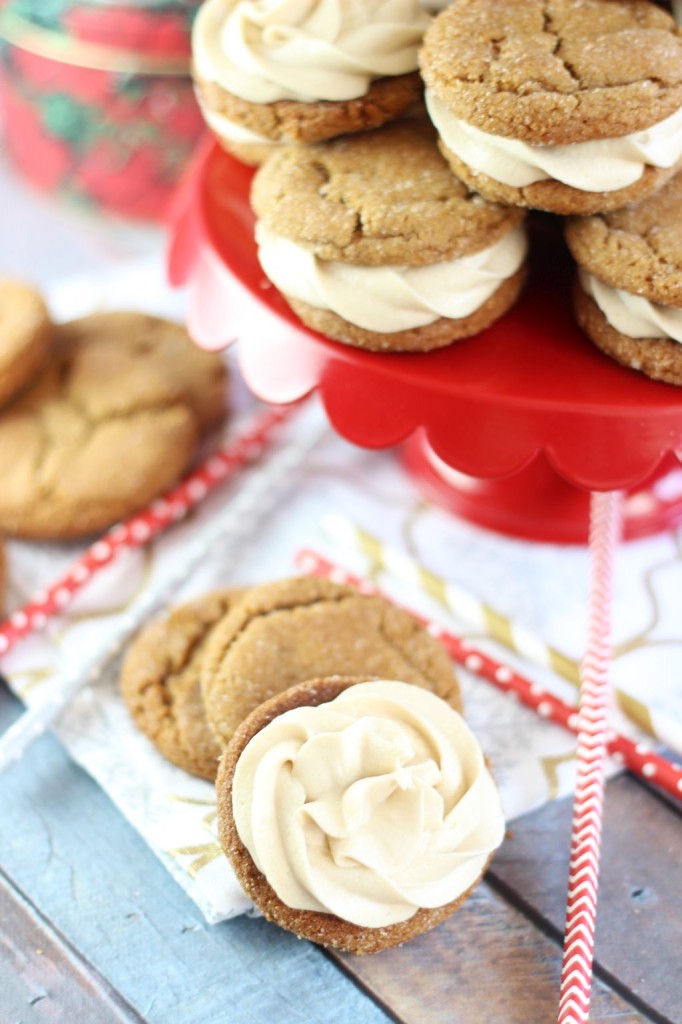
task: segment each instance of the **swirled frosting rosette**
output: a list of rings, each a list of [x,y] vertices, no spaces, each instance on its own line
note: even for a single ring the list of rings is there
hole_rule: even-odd
[[[396,680],[352,684],[330,701],[314,706],[296,706],[276,717],[250,739],[237,759],[232,786],[232,811],[237,834],[257,870],[283,905],[294,910],[332,916],[360,929],[391,930],[419,914],[459,903],[481,876],[490,857],[504,837],[504,821],[498,793],[477,741],[459,714],[431,692]]]

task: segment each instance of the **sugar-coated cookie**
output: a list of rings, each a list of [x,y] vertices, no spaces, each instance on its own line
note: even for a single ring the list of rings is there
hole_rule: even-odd
[[[0,405],[3,405],[28,384],[38,372],[47,358],[52,340],[53,328],[45,302],[36,290],[23,282],[10,279],[0,278]]]
[[[460,710],[459,688],[450,660],[442,645],[425,631],[413,617],[378,597],[363,595],[353,588],[311,578],[295,578],[253,587],[236,608],[217,625],[207,645],[202,668],[202,693],[208,721],[222,745],[227,743],[241,722],[257,705],[293,685],[321,675],[351,675],[395,677],[431,690]]]
[[[193,774],[211,781],[215,779],[221,748],[207,723],[200,691],[200,675],[202,659],[208,638],[214,627],[243,596],[245,589],[231,589],[214,592],[194,599],[170,611],[165,617],[150,624],[139,633],[128,650],[121,669],[120,683],[123,696],[132,717],[139,728],[169,761]]]
[[[569,246],[579,266],[579,276],[574,288],[574,306],[579,323],[597,346],[621,363],[659,380],[682,386],[682,174],[678,174],[658,192],[640,203],[622,210],[586,218],[572,218],[566,224],[566,235]]]
[[[219,838],[241,885],[266,918],[310,941],[357,954],[373,953],[400,944],[433,927],[457,910],[474,888],[504,836],[504,819],[497,790],[476,740],[458,714],[433,692],[398,681],[367,681],[336,677],[309,681],[280,693],[254,710],[238,728],[221,761],[217,782]]]
[[[291,147],[272,157],[255,175],[251,199],[259,220],[255,231],[263,270],[306,324],[336,340],[368,349],[396,351],[429,350],[477,333],[504,313],[514,303],[523,282],[526,241],[520,209],[488,203],[453,176],[438,150],[433,130],[427,122],[411,119],[394,123],[369,134],[347,137],[311,147]]]
[[[85,535],[107,527],[145,505],[175,482],[190,462],[202,432],[217,424],[226,412],[226,371],[221,357],[198,351],[181,325],[141,314],[120,312],[92,316],[57,327],[51,360],[29,389],[0,413],[0,530],[11,535],[43,539],[66,539]]]
[[[436,17],[426,35],[420,59],[429,113],[439,132],[443,152],[456,174],[489,199],[566,214],[586,214],[615,209],[645,197],[663,184],[682,162],[682,37],[670,15],[647,0],[488,0],[458,0]]]
[[[198,99],[208,124],[223,146],[248,163],[260,163],[270,150],[282,143],[313,143],[343,134],[369,130],[402,115],[423,93],[417,69],[417,50],[430,19],[415,0],[364,0],[363,4],[344,0],[328,0],[323,4],[293,4],[287,0],[241,0],[205,0],[196,18],[193,34],[193,67]]]

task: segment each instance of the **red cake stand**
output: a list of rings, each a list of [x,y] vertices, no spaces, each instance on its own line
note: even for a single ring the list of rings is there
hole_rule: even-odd
[[[544,541],[583,542],[588,538],[589,491],[629,490],[624,506],[625,537],[639,537],[682,523],[682,391],[624,368],[600,353],[576,327],[569,306],[568,288],[571,272],[555,218],[540,218],[535,226],[534,257],[530,282],[520,303],[485,333],[426,355],[369,353],[328,340],[304,327],[260,271],[253,234],[254,219],[247,200],[253,172],[212,144],[202,150],[175,202],[169,260],[170,281],[189,286],[189,329],[201,346],[216,350],[239,338],[238,358],[248,386],[263,400],[286,404],[318,390],[335,431],[362,447],[381,449],[404,442],[404,460],[426,493],[462,516],[500,532]]]

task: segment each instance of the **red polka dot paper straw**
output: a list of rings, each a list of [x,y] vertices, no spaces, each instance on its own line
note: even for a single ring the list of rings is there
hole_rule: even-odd
[[[558,1024],[587,1024],[589,1019],[601,842],[605,760],[608,740],[608,709],[611,695],[609,681],[611,616],[613,597],[614,558],[621,530],[622,498],[621,492],[593,493],[591,500],[590,548],[591,564],[587,646],[582,668],[582,681],[579,704],[578,773],[574,800],[567,908],[564,941]]]
[[[430,632],[442,642],[454,660],[472,673],[492,684],[498,689],[514,697],[541,717],[575,734],[579,732],[579,715],[577,709],[525,677],[510,666],[491,657],[481,650],[435,623],[410,611]],[[609,753],[639,777],[656,785],[678,799],[682,798],[682,765],[670,761],[646,744],[638,743],[609,729],[607,736]],[[297,553],[296,562],[302,572],[355,586],[365,593],[379,593],[369,582],[346,571],[309,548]]]
[[[64,610],[82,587],[94,576],[118,557],[122,551],[144,546],[203,502],[205,498],[242,468],[256,461],[276,437],[279,427],[290,418],[297,405],[270,408],[259,416],[253,424],[211,455],[177,485],[147,508],[115,526],[93,544],[63,575],[35,600],[31,601],[0,624],[0,654],[6,654],[24,637],[43,629],[49,619]]]

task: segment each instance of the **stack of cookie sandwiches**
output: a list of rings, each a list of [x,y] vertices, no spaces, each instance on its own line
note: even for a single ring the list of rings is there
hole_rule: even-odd
[[[423,87],[417,70],[419,46],[432,17],[417,0],[327,0],[316,2],[207,0],[199,12],[194,35],[194,67],[198,94],[209,124],[229,150],[250,162],[265,162],[254,182],[253,203],[259,219],[257,232],[262,268],[306,325],[334,339],[363,348],[388,351],[427,351],[479,332],[500,316],[515,302],[523,283],[526,246],[522,212],[481,198],[449,172],[422,106]],[[268,135],[248,149],[216,113]]]
[[[601,349],[624,364],[671,383],[681,384],[682,234],[679,229],[682,157],[682,35],[669,13],[647,0],[520,0],[457,0],[430,25],[420,57],[428,110],[439,135],[439,145],[455,174],[488,199],[571,216],[567,228],[569,245],[581,268],[580,283],[574,290],[577,320]]]
[[[357,953],[373,952],[400,943],[439,923],[460,906],[481,876],[505,831],[499,796],[480,748],[462,719],[458,684],[445,649],[410,616],[383,600],[331,582],[297,578],[200,597],[146,628],[133,643],[123,664],[121,682],[124,698],[135,721],[165,757],[184,769],[217,782],[220,837],[241,884],[266,917],[310,940]]]
[[[220,135],[217,112],[268,136],[268,146],[248,152],[222,135],[225,144],[243,158],[267,161],[255,177],[253,196],[263,269],[307,326],[348,344],[384,351],[426,351],[479,332],[507,310],[519,294],[525,252],[519,211],[537,209],[573,218],[604,216],[649,200],[682,170],[682,34],[669,12],[649,0],[458,0],[451,2],[289,2],[274,0],[207,0],[199,15],[194,46],[197,87],[207,118]],[[675,371],[660,369],[664,342],[679,343],[668,331],[669,315],[630,319],[626,334],[596,297],[590,293],[610,329],[635,344],[605,344],[602,328],[595,339],[594,318],[578,312],[579,322],[604,350],[629,365],[676,384]],[[425,84],[425,108],[398,125],[378,126],[404,114],[417,95],[350,121],[338,112],[373,107],[372,94],[382,84],[394,94],[398,81],[413,80],[417,61]],[[648,289],[648,302],[681,309],[680,291]],[[604,285],[595,258],[590,273]],[[427,113],[437,136],[424,129]],[[454,176],[448,185],[444,161]],[[669,231],[665,260],[671,260]]]
[[[10,536],[43,540],[67,540],[99,532],[144,506],[173,484],[191,463],[201,438],[224,419],[227,409],[227,376],[222,358],[196,350],[183,326],[135,312],[99,314],[66,324],[52,324],[42,297],[26,284],[0,280],[0,478],[0,531]]]

